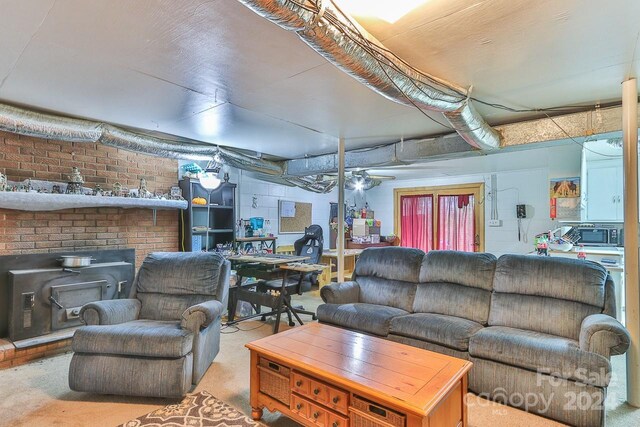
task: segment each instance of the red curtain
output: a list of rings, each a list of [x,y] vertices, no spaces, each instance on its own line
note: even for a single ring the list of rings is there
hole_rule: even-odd
[[[443,250],[454,250],[472,252],[476,251],[475,240],[474,195],[455,195],[453,196],[438,196],[438,203],[439,209],[438,216],[438,249]]]
[[[416,248],[420,249],[426,252],[432,249],[433,235],[433,197],[430,195],[420,195],[416,196],[401,196],[401,246]]]

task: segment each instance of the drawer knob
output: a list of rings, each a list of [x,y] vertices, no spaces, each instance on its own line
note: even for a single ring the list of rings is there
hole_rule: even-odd
[[[332,427],[339,427],[339,425],[338,421],[334,421],[332,424]]]
[[[313,392],[316,396],[317,395],[320,393],[320,389],[317,388],[313,390]]]
[[[302,380],[297,380],[296,382],[296,386],[299,387],[301,387],[303,383]]]
[[[299,403],[296,405],[296,409],[300,410],[301,408],[302,410],[303,404]]]
[[[334,396],[332,400],[334,404],[337,404],[339,402],[340,398],[338,396]]]
[[[313,417],[316,418],[318,418],[320,414],[319,415],[319,411],[318,413],[317,411],[313,413]]]

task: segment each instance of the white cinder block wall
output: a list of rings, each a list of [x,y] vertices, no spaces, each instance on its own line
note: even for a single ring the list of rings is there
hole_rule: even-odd
[[[534,160],[534,152],[508,153],[492,155],[497,163],[518,170],[497,170],[498,215],[503,227],[490,227],[485,223],[485,250],[498,256],[505,253],[525,253],[533,251],[534,235],[559,227],[559,222],[549,219],[549,178],[580,176],[580,150],[573,146],[549,148],[547,154]],[[238,184],[237,197],[237,217],[245,219],[255,216],[261,216],[271,221],[272,232],[278,236],[278,245],[292,244],[302,234],[278,234],[278,199],[313,203],[312,222],[323,226],[326,248],[329,244],[329,202],[337,202],[337,189],[328,194],[317,194],[294,187],[289,187],[258,180],[232,169],[230,173],[230,181]],[[382,234],[393,234],[393,188],[447,185],[480,182],[485,182],[485,221],[490,219],[491,205],[489,198],[491,173],[486,170],[496,166],[478,166],[481,158],[475,160],[467,159],[465,165],[474,169],[474,173],[434,178],[389,181],[362,194],[346,191],[345,200],[349,206],[355,202],[360,206],[366,200],[378,219],[382,221]],[[528,218],[522,221],[523,239],[518,241],[515,204],[526,204]],[[256,197],[257,207],[252,207],[253,197]]]
[[[498,256],[507,253],[525,253],[533,251],[534,235],[558,227],[558,223],[549,218],[549,168],[502,172],[497,172],[498,215],[502,222],[502,227],[489,227],[487,223],[491,214],[491,204],[489,198],[491,174],[480,174],[463,176],[387,182],[378,187],[368,191],[367,199],[376,212],[376,217],[382,220],[382,234],[393,234],[393,188],[463,184],[468,183],[485,182],[485,198],[482,202],[485,209],[485,250]],[[518,242],[517,220],[515,210],[515,204],[527,204],[527,219],[522,220],[523,239]]]
[[[237,172],[232,174],[230,182],[238,183],[238,191],[237,198],[239,203],[238,218],[247,219],[254,217],[262,217],[271,221],[271,232],[278,236],[277,245],[289,245],[302,236],[302,234],[278,234],[278,200],[312,203],[312,223],[322,225],[325,242],[325,247],[329,247],[329,225],[330,203],[337,201],[337,194],[335,190],[327,194],[318,194],[295,187],[290,187],[258,180],[247,176],[246,172],[241,174]],[[256,208],[253,207],[253,197],[256,197]]]

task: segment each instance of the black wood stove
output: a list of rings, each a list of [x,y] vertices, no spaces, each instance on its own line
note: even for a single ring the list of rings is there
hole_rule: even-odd
[[[135,272],[135,254],[133,249],[85,252],[74,252],[73,255],[91,256],[95,259],[90,266],[75,268],[64,268],[60,266],[59,257],[71,253],[36,254],[0,257],[0,337],[7,337],[17,345],[20,341],[42,336],[81,325],[79,315],[80,307],[89,302],[110,299],[125,298],[129,295]]]

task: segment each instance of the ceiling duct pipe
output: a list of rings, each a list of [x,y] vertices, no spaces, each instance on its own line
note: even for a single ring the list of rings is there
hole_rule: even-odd
[[[284,162],[275,162],[253,157],[232,149],[205,143],[197,144],[173,141],[127,130],[108,124],[89,120],[77,119],[29,110],[0,103],[0,131],[39,138],[84,143],[98,143],[130,151],[168,158],[191,160],[211,160],[219,155],[225,163],[237,168],[254,172],[261,176],[284,185],[295,186],[318,193],[326,193],[333,189],[335,183],[318,182],[312,178],[286,177],[284,169]]]
[[[257,171],[267,174],[283,175],[283,166],[279,163],[255,158],[234,150],[204,143],[198,144],[172,141],[127,130],[108,124],[87,120],[71,118],[46,113],[38,112],[4,104],[0,104],[0,130],[16,134],[47,139],[85,143],[100,143],[122,149],[161,157],[190,160],[211,160],[217,153],[230,165],[238,168]]]
[[[452,84],[416,70],[387,51],[383,45],[346,16],[329,0],[238,0],[261,16],[288,30],[296,32],[302,40],[333,64],[376,92],[395,102],[443,113],[453,127],[467,143],[477,148],[488,150],[499,148],[501,138],[498,132],[489,126],[470,103],[467,91]]]

